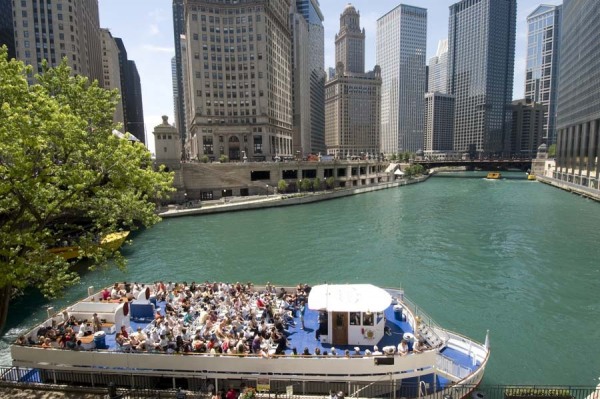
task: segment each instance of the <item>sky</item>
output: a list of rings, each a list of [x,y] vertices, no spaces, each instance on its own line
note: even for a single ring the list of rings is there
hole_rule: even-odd
[[[99,0],[101,27],[110,29],[113,36],[122,38],[126,47],[129,59],[135,61],[140,75],[142,91],[147,140],[150,150],[154,152],[153,127],[162,123],[161,115],[168,115],[170,123],[174,123],[174,112],[171,71],[171,59],[174,55],[174,44],[171,0]],[[428,9],[427,60],[435,55],[438,41],[448,37],[448,7],[458,0],[413,0],[402,2],[391,0],[355,0],[350,2],[361,15],[361,26],[366,30],[366,68],[371,70],[376,63],[375,54],[376,20],[400,4],[404,4],[422,7]],[[517,0],[517,24],[513,99],[522,98],[524,89],[525,54],[527,38],[526,17],[541,4],[561,4],[562,0]],[[319,0],[325,19],[325,67],[334,67],[334,38],[339,29],[339,17],[349,0]]]

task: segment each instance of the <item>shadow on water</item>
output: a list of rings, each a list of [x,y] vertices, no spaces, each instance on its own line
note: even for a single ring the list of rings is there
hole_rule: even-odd
[[[487,174],[487,172],[484,173],[480,172],[463,172],[459,173],[447,172],[441,172],[432,176],[438,178],[446,178],[469,179],[485,179]],[[523,172],[511,172],[508,174],[502,174],[502,177],[499,179],[486,179],[487,180],[522,180],[527,181],[527,175]]]

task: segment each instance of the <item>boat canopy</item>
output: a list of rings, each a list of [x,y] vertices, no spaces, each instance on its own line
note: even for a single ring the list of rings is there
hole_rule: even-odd
[[[385,290],[370,284],[326,285],[314,286],[310,292],[308,300],[308,305],[310,309],[317,310],[325,310],[331,312],[382,312],[391,304],[392,298]]]

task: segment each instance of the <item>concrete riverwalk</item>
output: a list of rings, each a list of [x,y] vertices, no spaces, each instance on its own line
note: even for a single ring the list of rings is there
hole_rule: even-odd
[[[418,183],[426,180],[429,176],[428,175],[410,179],[403,179],[392,182],[349,188],[342,188],[333,190],[310,193],[286,194],[280,194],[256,196],[244,197],[227,197],[214,201],[203,201],[200,206],[171,206],[158,213],[162,218],[169,218],[196,215],[201,215],[276,207],[298,205],[334,199],[354,195]]]

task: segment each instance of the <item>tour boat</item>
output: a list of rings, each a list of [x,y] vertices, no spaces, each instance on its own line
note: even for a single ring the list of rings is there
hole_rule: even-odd
[[[100,246],[106,249],[113,251],[119,249],[126,239],[130,232],[128,231],[122,231],[118,232],[110,233],[100,239]],[[56,247],[48,249],[48,252],[62,257],[66,260],[70,260],[78,258],[81,252],[80,248],[76,246],[64,246],[62,247]]]
[[[498,172],[489,172],[486,177],[486,179],[493,179],[491,180],[501,179],[501,174]]]
[[[385,395],[409,398],[438,398],[448,396],[458,399],[470,395],[481,381],[490,355],[487,333],[483,344],[441,327],[404,295],[401,289],[380,288],[370,284],[326,284],[313,286],[282,287],[207,282],[202,284],[118,284],[95,294],[93,287],[88,288],[88,297],[56,313],[49,308],[49,319],[36,326],[11,346],[13,366],[21,371],[22,378],[33,378],[41,382],[87,384],[96,386],[111,384],[141,387],[169,387],[193,390],[254,387],[259,391],[306,395],[317,395],[341,391],[347,396],[356,395],[374,397]],[[247,353],[243,339],[234,346],[222,334],[242,336],[258,325],[268,328],[280,316],[287,319],[286,340],[280,349],[274,343],[254,338],[258,342],[253,353]],[[72,320],[80,320],[81,329],[88,329],[96,313],[97,332],[79,337],[77,347],[61,348],[57,342],[38,346],[40,333],[52,336],[49,329],[60,332]],[[152,337],[164,328],[160,317],[169,319],[174,333],[183,336],[182,322],[194,339],[188,350],[182,350],[178,343],[151,349]],[[146,347],[133,352],[118,335],[122,328],[138,338],[147,335]],[[199,352],[198,339],[214,349]]]

